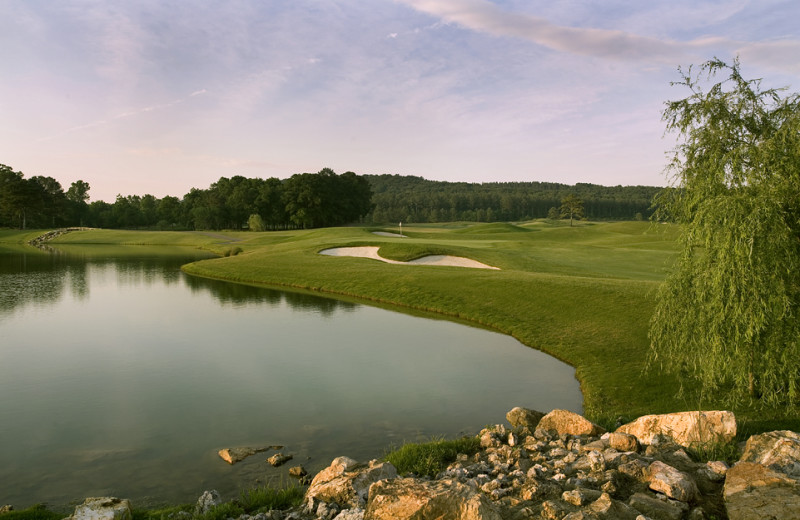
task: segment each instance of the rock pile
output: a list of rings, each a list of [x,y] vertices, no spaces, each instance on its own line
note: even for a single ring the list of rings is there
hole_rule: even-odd
[[[506,417],[513,428],[497,425],[479,432],[481,450],[473,455],[462,454],[434,479],[398,475],[391,463],[373,461],[365,465],[341,456],[313,478],[301,507],[291,511],[273,511],[242,517],[238,520],[386,520],[390,519],[517,520],[531,519],[552,520],[688,520],[719,519],[744,520],[768,518],[800,519],[800,434],[788,431],[771,432],[749,438],[740,461],[731,468],[723,461],[695,462],[685,449],[696,442],[730,441],[735,434],[735,421],[729,412],[699,412],[646,417],[610,433],[571,411],[555,410],[547,415],[515,407]]]

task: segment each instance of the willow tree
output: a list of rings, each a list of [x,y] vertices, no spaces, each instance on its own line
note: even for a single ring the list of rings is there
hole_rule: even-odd
[[[747,398],[764,405],[797,405],[800,380],[800,99],[797,94],[784,95],[786,89],[762,89],[761,80],[744,80],[737,60],[731,66],[717,59],[702,64],[698,73],[680,71],[682,80],[673,84],[689,88],[689,97],[668,103],[663,115],[668,131],[677,132],[679,141],[668,169],[673,175],[674,184],[656,199],[658,209],[655,218],[675,220],[681,227],[680,250],[677,265],[660,289],[650,331],[650,366],[659,366],[678,375],[686,386],[697,385],[703,395],[722,395],[730,402]]]

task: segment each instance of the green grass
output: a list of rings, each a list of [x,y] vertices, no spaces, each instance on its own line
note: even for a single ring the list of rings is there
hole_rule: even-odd
[[[458,454],[472,455],[480,449],[480,440],[476,437],[464,437],[459,439],[447,440],[441,438],[422,443],[407,443],[390,451],[385,455],[384,460],[391,463],[401,475],[411,474],[435,478],[437,474],[446,469],[447,465],[456,460]]]
[[[654,226],[645,222],[576,222],[574,228],[545,220],[508,224],[482,224],[456,223],[403,226],[404,238],[373,235],[375,228],[353,227],[255,233],[144,232],[100,230],[70,233],[56,240],[54,244],[104,243],[185,245],[207,249],[222,256],[183,266],[189,274],[246,283],[309,290],[413,312],[432,312],[444,317],[478,324],[507,334],[574,366],[584,397],[584,415],[603,425],[613,425],[618,418],[632,419],[644,414],[724,407],[714,400],[699,401],[690,391],[678,396],[679,384],[673,377],[655,371],[643,373],[648,346],[647,334],[656,290],[675,256],[677,229],[668,225]],[[324,256],[317,253],[329,247],[378,245],[382,256],[405,261],[432,253],[464,256],[502,269],[497,271],[448,267],[392,265],[368,259]],[[784,410],[767,413],[744,406],[734,409],[742,431],[753,431],[765,426],[798,425],[800,412],[789,414]],[[0,244],[19,239],[20,232],[0,232]],[[240,254],[222,257],[226,250],[241,249]]]
[[[60,520],[69,515],[67,515],[51,511],[46,506],[39,504],[41,505],[35,505],[26,509],[17,511],[12,511],[0,514],[0,518],[4,520]]]

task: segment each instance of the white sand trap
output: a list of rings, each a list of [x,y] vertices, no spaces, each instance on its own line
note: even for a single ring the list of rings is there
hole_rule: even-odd
[[[467,258],[444,255],[431,255],[419,258],[408,262],[404,262],[392,260],[381,257],[378,253],[380,247],[374,246],[363,246],[361,247],[345,247],[326,249],[319,252],[320,254],[332,256],[344,256],[365,258],[369,258],[393,264],[418,265],[427,265],[450,266],[499,270],[499,268],[487,265]]]
[[[406,236],[401,234],[388,232],[378,231],[374,231],[373,234],[380,236],[389,237],[393,237],[406,238]]]

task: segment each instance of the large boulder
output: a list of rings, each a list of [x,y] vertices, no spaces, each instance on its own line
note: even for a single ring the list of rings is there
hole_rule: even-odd
[[[800,518],[800,434],[790,431],[775,431],[752,436],[748,439],[741,460],[726,472],[724,491],[725,506],[731,520],[752,520],[766,518]]]
[[[761,464],[749,462],[739,462],[727,471],[724,489],[725,506],[730,520],[796,519],[800,518],[800,481],[784,473],[775,470]]]
[[[692,411],[658,415],[648,415],[640,417],[634,421],[618,428],[616,432],[634,435],[640,443],[648,445],[652,444],[657,436],[665,435],[670,437],[678,444],[685,447],[708,444],[727,443],[732,441],[736,434],[736,423],[734,413],[727,411]]]
[[[544,413],[521,407],[515,407],[506,414],[506,418],[513,428],[523,428],[527,427],[532,433],[536,428],[540,421],[545,415]]]
[[[132,520],[132,515],[130,502],[126,499],[122,499],[110,497],[97,497],[93,498],[87,498],[82,504],[77,506],[73,514],[68,520]]]
[[[379,481],[371,486],[364,517],[365,520],[402,520],[407,519],[424,520],[501,520],[500,514],[487,498],[476,489],[452,480],[427,481],[411,478],[396,479]]]
[[[317,474],[310,484],[305,497],[307,511],[316,511],[318,502],[333,503],[343,508],[363,508],[366,503],[370,485],[378,481],[397,477],[397,472],[393,465],[387,462],[370,461],[368,465],[360,464],[356,461],[347,457],[338,457],[332,461],[331,465]]]
[[[537,428],[551,431],[555,431],[560,435],[564,434],[575,435],[596,436],[606,432],[599,426],[589,421],[582,416],[566,410],[556,409],[545,415],[538,423]]]
[[[800,477],[800,434],[787,430],[770,432],[752,436],[748,439],[740,461],[758,463],[789,475]]]

